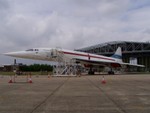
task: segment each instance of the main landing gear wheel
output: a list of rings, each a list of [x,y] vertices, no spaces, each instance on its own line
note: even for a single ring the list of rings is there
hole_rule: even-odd
[[[115,74],[114,71],[108,71],[109,76],[110,75],[114,75]]]
[[[90,75],[94,75],[94,71],[89,71],[88,74]]]

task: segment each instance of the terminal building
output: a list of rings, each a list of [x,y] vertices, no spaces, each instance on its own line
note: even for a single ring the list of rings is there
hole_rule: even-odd
[[[113,42],[101,43],[103,44],[94,45],[92,46],[79,49],[76,50],[79,51],[95,54],[107,56],[110,56],[114,54],[118,47],[121,47],[122,49],[123,60],[124,62],[138,64],[145,65],[145,68],[139,68],[135,70],[139,71],[143,71],[150,72],[150,42],[137,42],[121,41],[111,41]],[[129,70],[132,71],[133,67],[132,69]]]

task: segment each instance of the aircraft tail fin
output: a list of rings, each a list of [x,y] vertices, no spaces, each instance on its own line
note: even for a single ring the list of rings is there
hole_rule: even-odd
[[[122,60],[122,52],[121,47],[118,47],[116,51],[111,57],[117,59],[119,63],[120,62],[124,62]]]

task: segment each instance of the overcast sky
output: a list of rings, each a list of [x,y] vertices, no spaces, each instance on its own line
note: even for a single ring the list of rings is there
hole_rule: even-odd
[[[110,41],[143,41],[145,42],[150,41],[150,0],[0,0],[0,53],[2,53],[21,50],[38,47],[61,47],[67,49],[75,49],[89,46]],[[13,58],[1,56],[0,57],[0,64],[7,64],[13,62]],[[23,62],[32,62],[29,60],[23,60]]]

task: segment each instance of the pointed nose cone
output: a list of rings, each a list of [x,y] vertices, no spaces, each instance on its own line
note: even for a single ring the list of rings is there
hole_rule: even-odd
[[[4,55],[9,56],[16,57],[20,57],[24,56],[24,52],[20,52],[22,51],[18,52],[14,52],[4,53]]]

